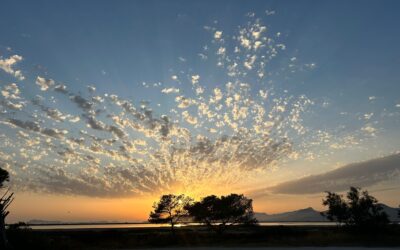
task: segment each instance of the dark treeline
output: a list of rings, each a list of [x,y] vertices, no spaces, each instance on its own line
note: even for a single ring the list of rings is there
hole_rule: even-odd
[[[232,194],[220,197],[213,195],[206,196],[199,201],[194,201],[193,199],[182,194],[180,195],[169,194],[162,196],[158,202],[154,204],[148,220],[152,223],[169,223],[173,233],[176,224],[188,222],[196,222],[205,225],[210,229],[221,234],[228,226],[237,225],[257,225],[257,221],[254,215],[252,204],[252,200],[241,194]],[[371,196],[368,192],[355,187],[351,187],[346,196],[346,200],[342,195],[332,192],[327,191],[326,197],[322,200],[322,204],[327,207],[327,211],[320,213],[331,221],[336,222],[338,226],[354,227],[360,229],[370,230],[388,226],[390,222],[388,215],[383,210],[382,206],[375,197]]]
[[[163,195],[158,202],[153,205],[154,210],[150,213],[149,222],[154,223],[170,223],[172,232],[174,232],[174,226],[179,223],[186,222],[196,222],[201,223],[216,232],[221,233],[229,226],[236,225],[253,225],[257,224],[257,220],[255,219],[252,204],[252,200],[247,198],[241,194],[232,194],[225,196],[218,197],[214,195],[207,196],[196,202],[193,199],[182,194],[180,195],[169,194],[167,195]]]

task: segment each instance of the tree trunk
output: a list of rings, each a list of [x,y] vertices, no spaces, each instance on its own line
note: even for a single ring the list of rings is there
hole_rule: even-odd
[[[2,216],[0,216],[0,249],[7,249],[8,245],[8,242],[6,236],[5,222],[5,218]]]

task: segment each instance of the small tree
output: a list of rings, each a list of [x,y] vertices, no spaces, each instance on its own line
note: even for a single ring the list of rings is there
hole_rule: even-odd
[[[328,212],[323,213],[329,220],[338,222],[339,223],[344,223],[349,226],[370,227],[383,226],[389,223],[388,215],[383,211],[383,207],[379,204],[377,199],[372,196],[366,191],[361,192],[360,188],[350,187],[350,190],[347,194],[347,201],[343,200],[342,196],[335,193],[327,192],[327,196],[325,200],[323,200],[323,205],[328,206]]]
[[[342,196],[332,192],[327,192],[327,195],[325,200],[323,200],[323,204],[324,206],[328,206],[328,211],[324,212],[321,212],[322,215],[327,217],[330,221],[335,221],[339,225],[340,225],[348,220],[349,216],[349,208],[347,204],[343,199]]]
[[[238,224],[252,225],[257,223],[257,220],[255,219],[252,205],[252,200],[247,198],[243,195],[233,194],[229,194],[231,195],[218,197],[214,195],[205,197],[200,201],[186,207],[189,212],[189,215],[193,217],[194,221],[206,224],[210,228],[221,233],[225,230],[227,226]]]
[[[1,249],[5,249],[8,247],[8,243],[6,235],[5,222],[6,217],[9,213],[9,211],[7,211],[8,206],[10,205],[13,200],[13,193],[9,193],[8,189],[0,199],[0,247]],[[9,181],[9,173],[5,170],[1,168],[0,169],[0,189],[4,188],[5,184],[5,182]]]
[[[150,214],[148,221],[151,223],[170,223],[172,232],[174,232],[174,226],[181,221],[182,218],[188,215],[187,211],[185,208],[192,202],[191,198],[182,194],[178,195],[169,194],[167,195],[162,195],[158,203],[154,203],[153,208],[154,209]]]

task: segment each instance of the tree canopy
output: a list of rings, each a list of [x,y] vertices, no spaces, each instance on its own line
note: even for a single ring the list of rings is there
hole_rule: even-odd
[[[168,223],[171,225],[171,229],[174,230],[174,226],[179,223],[182,218],[189,214],[185,208],[192,202],[191,198],[182,194],[180,195],[169,194],[167,195],[162,195],[158,203],[154,203],[153,208],[154,209],[150,214],[148,221],[152,223]]]
[[[383,211],[383,207],[379,204],[377,199],[370,195],[369,195],[368,191],[363,191],[359,188],[351,187],[347,194],[347,201],[343,199],[343,196],[332,192],[327,192],[327,196],[323,201],[323,206],[328,206],[328,210],[322,214],[332,221],[351,226],[360,226],[364,227],[377,226],[382,226],[389,223],[388,215]]]
[[[241,224],[256,224],[257,220],[255,219],[252,204],[252,200],[247,198],[243,195],[233,194],[219,197],[212,195],[205,197],[200,201],[192,204],[186,207],[190,215],[194,221],[206,224],[209,227],[218,231],[223,231],[228,225]]]
[[[4,183],[7,181],[9,181],[9,173],[5,170],[1,168],[0,169],[0,188],[4,187]]]

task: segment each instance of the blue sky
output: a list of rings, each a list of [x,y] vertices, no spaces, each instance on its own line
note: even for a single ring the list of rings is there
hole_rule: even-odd
[[[13,173],[17,189],[25,190],[24,181],[35,181],[57,177],[60,183],[44,182],[35,186],[37,192],[80,195],[79,188],[86,187],[89,191],[81,195],[98,196],[100,192],[115,195],[110,189],[119,190],[119,178],[125,170],[132,192],[124,192],[121,196],[160,191],[160,183],[167,183],[170,189],[186,190],[193,179],[201,184],[208,171],[237,173],[228,176],[227,183],[244,174],[250,175],[249,180],[234,186],[239,190],[263,188],[266,181],[275,184],[303,176],[322,173],[347,164],[398,153],[400,137],[400,62],[399,1],[380,1],[54,1],[3,1],[0,10],[0,86],[6,93],[1,98],[0,135],[6,139],[1,148],[3,165]],[[117,170],[113,166],[123,160],[109,154],[113,149],[119,157],[126,157],[125,149],[137,139],[137,148],[130,151],[130,157],[146,161],[161,152],[163,157],[176,160],[170,152],[179,147],[187,147],[179,160],[190,161],[190,170],[179,169],[181,174],[191,172],[185,181],[169,166],[167,171],[161,160],[147,164],[131,162]],[[249,160],[241,163],[242,154],[234,155],[229,162],[234,167],[232,171],[223,168],[221,163],[236,142],[225,146],[223,153],[217,150],[225,136],[231,139],[240,136]],[[79,97],[88,102],[95,96],[106,99],[87,108],[79,107]],[[257,105],[274,114],[256,122]],[[139,111],[131,117],[121,108],[127,100]],[[32,167],[23,167],[25,159],[44,151],[42,158],[28,162]],[[260,139],[264,132],[257,132],[260,125],[265,132],[272,120],[273,125],[267,139]],[[151,130],[162,130],[164,125],[173,132],[165,138]],[[101,139],[115,140],[109,145],[89,148]],[[21,151],[21,145],[29,145],[38,137],[38,147]],[[129,127],[124,121],[136,120],[141,129]],[[255,65],[266,62],[262,78]],[[65,84],[69,93],[61,93],[54,88]],[[218,164],[204,167],[204,157],[208,161],[218,160]],[[86,175],[98,176],[98,182],[89,182]],[[276,150],[271,143],[279,143],[282,147],[272,153],[266,149]],[[231,93],[225,85],[232,81],[235,90]],[[229,96],[238,102],[232,106],[226,103]],[[39,129],[33,129],[26,121],[37,122]],[[214,115],[201,111],[204,107],[216,111]],[[74,144],[82,134],[85,139],[83,144]],[[150,177],[155,179],[138,187],[134,182],[146,182]],[[12,90],[18,89],[16,98],[9,97]],[[235,63],[239,64],[237,71],[228,69]],[[18,143],[12,147],[7,142],[16,139]],[[21,80],[16,74],[18,69],[25,79]],[[182,136],[184,128],[189,131],[187,137]],[[237,124],[249,131],[238,131]],[[53,167],[63,161],[65,167]],[[263,150],[270,155],[256,155]],[[272,60],[264,59],[275,52]],[[95,87],[96,91],[89,91],[87,86]],[[40,104],[33,102],[34,98],[40,98]],[[162,114],[169,118],[167,126]],[[55,109],[65,116],[56,116]],[[9,63],[8,58],[14,58],[16,62]],[[12,154],[11,158],[4,158],[4,154]],[[146,110],[152,112],[151,117],[146,115]],[[263,41],[258,49],[256,41]],[[117,128],[124,133],[118,135]],[[205,92],[196,94],[197,89]],[[13,164],[21,167],[12,169]]]

